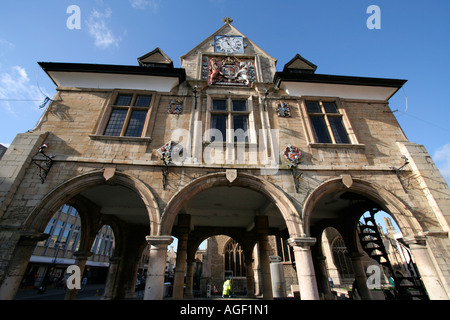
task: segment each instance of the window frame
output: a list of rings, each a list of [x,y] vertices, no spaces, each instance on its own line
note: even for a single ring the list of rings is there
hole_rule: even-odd
[[[127,90],[115,90],[112,94],[107,103],[106,108],[99,127],[96,132],[96,136],[108,139],[135,139],[146,138],[148,130],[151,115],[156,95],[155,91],[135,90],[131,91]],[[113,114],[114,110],[127,110],[119,135],[105,134]],[[139,136],[133,135],[126,135],[129,128],[132,117],[134,111],[145,111],[146,111],[145,119]],[[118,105],[116,103],[120,95],[131,95],[130,105]],[[136,106],[136,102],[140,96],[150,96],[148,107]]]
[[[256,143],[255,128],[253,110],[253,104],[251,96],[235,96],[213,95],[215,96],[208,96],[206,124],[207,133],[205,137],[205,140],[211,143],[238,144],[244,144]],[[212,119],[214,115],[226,115],[226,130],[224,138],[224,141],[211,141],[212,136],[211,133],[213,123]],[[236,136],[234,136],[234,116],[235,117],[246,116],[247,120],[246,127],[247,125],[246,133],[247,133],[245,141],[236,141]],[[237,111],[233,110],[233,101],[245,101],[246,105],[246,110],[242,111]],[[226,100],[226,106],[225,110],[214,110],[214,100]]]
[[[301,104],[306,124],[308,139],[309,137],[310,144],[326,146],[344,146],[359,145],[344,108],[342,106],[340,99],[336,98],[308,97],[304,97]],[[330,142],[319,142],[312,122],[311,117],[321,117],[324,121],[327,133],[330,139]],[[340,118],[342,125],[345,130],[348,140],[349,141],[344,143],[340,142],[336,142],[336,138],[330,123],[329,117],[334,118]],[[320,112],[308,112],[307,102],[316,102],[319,104]],[[324,103],[330,103],[330,102],[335,104],[337,113],[326,112],[324,105]]]

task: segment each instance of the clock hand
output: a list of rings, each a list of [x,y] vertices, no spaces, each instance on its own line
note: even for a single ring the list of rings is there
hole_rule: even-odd
[[[230,47],[230,48],[234,49],[236,47],[234,45],[229,42],[229,39],[225,39],[227,43]]]

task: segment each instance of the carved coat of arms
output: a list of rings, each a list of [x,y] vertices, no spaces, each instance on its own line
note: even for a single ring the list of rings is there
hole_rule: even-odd
[[[216,58],[210,58],[207,63],[208,67],[208,74],[203,76],[207,78],[209,84],[247,86],[251,85],[255,80],[255,73],[253,60],[245,59],[240,59],[228,56],[228,57],[222,59]]]
[[[281,102],[278,105],[277,109],[277,113],[279,117],[291,117],[290,108],[290,107],[287,103]]]
[[[157,150],[160,155],[161,155],[161,159],[167,164],[171,162],[174,155],[181,155],[183,151],[182,147],[178,144],[172,141],[171,141],[161,147]]]
[[[181,99],[172,99],[169,103],[168,109],[168,113],[171,114],[181,114],[183,109],[183,100]]]
[[[292,164],[294,165],[298,165],[300,162],[303,155],[302,151],[298,148],[291,145],[288,145],[284,150],[282,153],[283,157],[287,160]]]

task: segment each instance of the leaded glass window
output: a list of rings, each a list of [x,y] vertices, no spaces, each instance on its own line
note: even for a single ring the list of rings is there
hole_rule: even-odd
[[[104,134],[106,136],[117,136],[140,137],[142,136],[152,95],[128,94],[121,94],[119,93],[116,98],[111,111],[110,117],[105,129]]]
[[[343,116],[340,112],[335,102],[319,101],[306,101],[306,106],[316,143],[326,143],[347,144],[351,143],[347,131],[343,122]]]

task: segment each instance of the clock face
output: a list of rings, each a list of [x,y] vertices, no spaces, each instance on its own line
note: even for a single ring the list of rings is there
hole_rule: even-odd
[[[230,53],[243,53],[244,51],[244,47],[243,40],[242,36],[215,36],[215,52]]]

